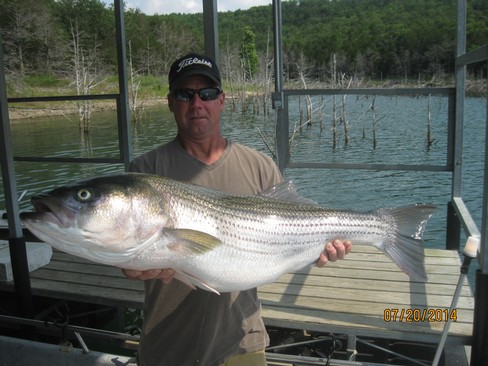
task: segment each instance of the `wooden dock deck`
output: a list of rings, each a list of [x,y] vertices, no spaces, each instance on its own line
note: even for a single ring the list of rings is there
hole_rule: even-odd
[[[341,334],[433,343],[438,343],[447,315],[454,317],[447,344],[471,344],[474,302],[469,285],[465,282],[455,313],[447,314],[459,276],[460,260],[457,252],[433,249],[426,249],[426,267],[429,279],[426,283],[411,282],[388,258],[373,247],[355,245],[346,260],[330,263],[325,268],[314,268],[283,276],[275,283],[259,287],[259,296],[263,305],[263,316],[267,325],[271,326]],[[33,294],[47,297],[121,307],[142,308],[143,298],[143,282],[127,280],[119,269],[93,263],[55,250],[50,264],[31,272],[31,283]],[[14,291],[13,282],[0,282],[0,291]]]

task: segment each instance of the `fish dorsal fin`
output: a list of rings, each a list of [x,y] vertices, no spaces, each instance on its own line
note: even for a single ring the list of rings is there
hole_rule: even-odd
[[[279,200],[285,202],[289,202],[307,204],[311,204],[318,205],[315,201],[304,197],[300,195],[297,191],[295,184],[291,181],[285,181],[274,186],[260,193],[259,192],[259,196],[271,198]]]
[[[176,251],[184,255],[200,255],[212,250],[223,243],[216,237],[200,231],[189,229],[164,229],[164,234],[170,241],[168,248],[173,251]]]

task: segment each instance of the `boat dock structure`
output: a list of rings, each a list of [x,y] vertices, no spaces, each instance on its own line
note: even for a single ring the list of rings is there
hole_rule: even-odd
[[[436,249],[426,250],[426,268],[429,279],[427,283],[413,282],[377,249],[367,246],[356,246],[346,260],[328,264],[325,268],[314,268],[284,275],[275,283],[262,286],[257,290],[262,303],[264,320],[268,327],[313,333],[347,334],[347,345],[348,359],[368,348],[370,339],[382,339],[400,344],[423,343],[427,353],[433,354],[448,320],[452,321],[445,348],[456,351],[450,356],[460,358],[459,353],[472,342],[474,300],[472,292],[466,280],[462,284],[460,296],[454,309],[449,309],[458,281],[461,263],[457,251]],[[33,295],[71,302],[78,302],[120,309],[142,309],[144,296],[143,284],[139,281],[128,281],[119,269],[90,262],[55,250],[49,264],[33,271],[30,276]],[[14,283],[10,282],[0,282],[0,291],[12,294],[15,290]],[[283,360],[283,354],[269,352],[269,359]]]
[[[263,317],[273,342],[266,352],[269,366],[346,365],[488,365],[488,162],[488,144],[485,148],[482,226],[477,226],[464,202],[462,193],[464,110],[466,66],[476,63],[488,63],[488,44],[466,53],[466,0],[457,0],[456,70],[455,86],[450,88],[326,89],[291,90],[284,87],[283,72],[281,0],[273,0],[274,70],[276,76],[272,101],[276,116],[276,133],[277,163],[282,172],[292,169],[308,169],[364,171],[415,171],[450,175],[451,198],[444,209],[447,225],[445,249],[425,249],[426,282],[414,282],[380,251],[370,246],[356,245],[346,259],[328,264],[323,268],[309,268],[281,276],[277,282],[258,287]],[[128,280],[118,268],[98,264],[55,250],[35,238],[20,223],[14,162],[23,160],[92,163],[107,163],[102,159],[79,158],[59,159],[49,157],[27,158],[12,156],[8,103],[88,99],[114,99],[117,105],[120,149],[120,158],[108,161],[128,167],[131,153],[123,8],[122,0],[114,0],[119,86],[119,94],[61,97],[11,98],[7,95],[0,37],[0,158],[6,207],[0,218],[0,365],[135,365],[134,355],[139,339],[136,326],[126,327],[128,313],[142,314],[144,295],[143,282]],[[290,160],[289,144],[290,134],[289,98],[302,95],[438,95],[448,99],[448,142],[445,165],[322,163]],[[203,0],[205,53],[219,61],[217,0]],[[470,263],[478,264],[473,289],[467,280]]]

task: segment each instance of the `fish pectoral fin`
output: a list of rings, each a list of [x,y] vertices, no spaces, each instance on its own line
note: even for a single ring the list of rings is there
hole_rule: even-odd
[[[187,255],[197,255],[205,253],[212,250],[223,243],[218,238],[200,231],[188,229],[164,229],[165,234],[169,239],[171,243],[167,246],[170,250],[179,252],[180,254]]]
[[[195,290],[197,286],[203,289],[218,294],[216,295],[220,295],[220,293],[215,289],[210,286],[197,278],[187,273],[179,271],[176,271],[174,278],[182,282],[190,287]]]

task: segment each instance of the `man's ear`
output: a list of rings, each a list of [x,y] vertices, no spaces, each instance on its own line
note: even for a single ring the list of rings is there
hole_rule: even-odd
[[[220,109],[221,112],[223,112],[225,108],[224,109],[225,105],[225,92],[222,92],[220,96],[219,95],[219,100],[221,100]]]
[[[172,94],[168,94],[167,97],[169,110],[172,112],[173,112],[173,104],[174,100],[172,96],[170,95]]]

